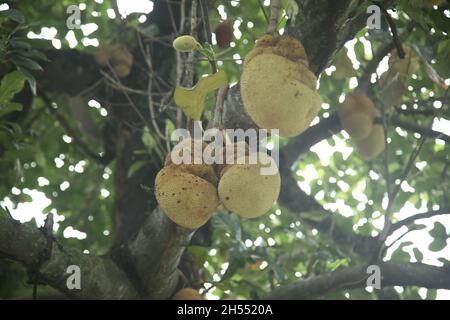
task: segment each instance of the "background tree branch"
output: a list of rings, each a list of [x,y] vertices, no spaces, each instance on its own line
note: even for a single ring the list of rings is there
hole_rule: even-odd
[[[81,253],[77,250],[61,248],[54,244],[49,259],[42,264],[37,273],[38,281],[46,283],[69,297],[76,299],[134,299],[138,297],[137,292],[121,269],[107,257],[98,257]],[[26,269],[33,269],[39,262],[40,256],[47,247],[47,238],[37,229],[0,215],[0,257],[21,263]],[[76,265],[80,267],[81,277],[81,290],[68,290],[66,282],[70,275],[66,272],[69,265]]]
[[[445,215],[450,214],[450,209],[446,208],[442,208],[444,209],[435,210],[416,214],[392,224],[389,230],[389,234],[390,234],[404,226],[406,226],[415,223],[417,220],[430,218],[439,215]]]
[[[323,274],[288,285],[278,287],[265,298],[270,299],[314,299],[331,292],[347,289],[362,288],[366,286],[366,281],[370,274],[366,272],[367,266],[358,266],[338,269],[332,273]],[[382,287],[396,286],[418,286],[428,288],[433,288],[450,289],[450,267],[437,267],[420,263],[404,263],[384,262],[379,264],[382,279],[381,284]]]

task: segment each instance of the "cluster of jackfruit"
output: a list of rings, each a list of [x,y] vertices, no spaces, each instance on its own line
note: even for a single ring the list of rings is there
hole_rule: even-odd
[[[181,159],[184,151],[189,153],[191,164],[174,164],[170,153],[167,157],[164,168],[157,174],[155,181],[155,192],[156,198],[163,212],[173,221],[180,226],[191,229],[196,229],[207,222],[217,208],[220,202],[229,210],[245,218],[257,217],[267,212],[277,199],[280,191],[281,178],[278,171],[271,175],[262,175],[260,169],[272,163],[273,159],[265,153],[258,153],[257,163],[253,163],[249,161],[253,154],[249,154],[248,147],[245,143],[231,144],[226,145],[221,151],[225,156],[227,148],[234,148],[234,162],[230,164],[214,165],[203,163],[202,159],[198,159],[197,165],[194,161],[197,154],[202,155],[206,145],[200,141],[185,139],[173,150]]]
[[[95,54],[96,63],[104,68],[110,62],[114,71],[118,77],[123,78],[129,75],[133,64],[134,59],[132,53],[128,50],[126,46],[122,44],[118,44],[111,46],[99,46]]]
[[[363,160],[370,160],[375,158],[385,149],[385,142],[384,129],[381,123],[375,123],[375,119],[381,116],[371,100],[366,96],[360,93],[354,93],[347,96],[338,111],[338,116],[343,127],[351,137],[358,153]]]
[[[257,41],[256,45],[246,56],[240,84],[242,98],[245,109],[254,122],[261,128],[268,129],[279,129],[280,135],[290,137],[302,133],[310,124],[319,111],[321,104],[320,98],[316,91],[317,77],[310,71],[308,59],[303,46],[297,39],[287,36],[274,37],[270,35],[266,35]]]

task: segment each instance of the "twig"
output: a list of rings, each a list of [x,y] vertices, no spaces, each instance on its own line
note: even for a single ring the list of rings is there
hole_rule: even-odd
[[[203,24],[205,36],[206,39],[209,44],[212,44],[212,34],[210,25],[208,9],[206,5],[205,0],[198,0],[200,1],[200,5]],[[217,67],[216,62],[217,61],[208,59],[208,60],[210,64],[212,73],[216,73],[217,71]]]
[[[267,24],[269,24],[270,21],[268,16],[265,10],[263,3],[262,4],[261,0],[258,0],[258,3],[261,10],[263,14]]]
[[[1,205],[0,208],[2,208],[6,213],[7,217],[13,221],[15,221],[15,220],[12,215],[8,207],[8,205],[7,207],[6,204],[4,209]]]
[[[383,12],[386,19],[389,25],[391,31],[393,35],[393,41],[397,50],[398,56],[401,60],[405,57],[405,53],[403,49],[400,41],[395,23],[392,19],[384,6],[379,2],[371,1],[380,8]]]
[[[358,84],[358,89],[364,92],[366,92],[370,83],[371,77],[372,75],[376,70],[379,64],[383,59],[395,46],[395,44],[391,42],[383,46],[377,50],[376,54],[374,54],[373,59],[369,61],[362,75],[358,80],[359,86]]]
[[[179,26],[180,30],[179,29],[179,34],[183,34],[184,33],[185,19],[186,15],[185,12],[186,0],[181,0],[180,5],[180,22]]]
[[[128,94],[127,91],[123,90],[122,93],[123,93],[130,104],[131,106],[144,123],[146,123],[146,120],[133,101]],[[117,83],[122,87],[123,85],[119,79],[119,78],[110,64],[111,63],[108,63],[108,67],[114,76],[115,80],[116,84]],[[103,73],[105,75],[106,73],[102,71],[102,75]],[[144,94],[147,95],[147,93]]]
[[[128,87],[124,85],[119,81],[116,80],[110,75],[106,72],[102,70],[100,70],[101,75],[110,83],[112,87],[118,90],[125,91],[131,93],[140,95],[145,96],[147,95],[146,91],[135,89]]]
[[[100,79],[95,82],[90,86],[84,89],[77,94],[78,95],[82,96],[83,95],[89,92],[94,89],[101,84],[104,80],[102,77],[101,79]]]
[[[71,126],[64,116],[58,112],[56,108],[52,107],[52,102],[45,93],[41,93],[41,97],[44,101],[47,108],[51,113],[58,121],[64,129],[69,136],[71,137],[82,153],[96,161],[101,164],[106,165],[108,161],[107,160],[90,149],[88,145],[82,140]]]
[[[189,53],[188,56],[186,68],[185,67],[186,76],[184,80],[186,86],[191,87],[192,87],[194,79],[194,74],[195,72],[193,63],[194,59],[194,53]],[[191,7],[191,23],[190,28],[191,26],[190,34],[192,37],[197,38],[197,9],[198,11],[197,2],[199,0],[192,0]]]
[[[267,34],[271,34],[272,36],[276,29],[278,18],[278,13],[280,5],[280,0],[271,0],[271,11],[269,23],[266,33]]]
[[[417,230],[417,226],[416,226],[412,228],[407,230],[398,237],[388,245],[383,248],[383,251],[382,256],[384,256],[384,252],[385,252],[390,248],[396,243],[409,233],[412,231]]]
[[[217,95],[215,109],[212,115],[211,120],[211,127],[216,128],[222,126],[222,122],[223,104],[229,88],[229,86],[228,85],[219,89]]]
[[[171,23],[172,24],[173,32],[176,35],[178,35],[178,30],[176,26],[176,22],[175,21],[171,4],[168,2],[166,2],[168,9],[169,14]]]
[[[440,139],[446,142],[446,143],[450,143],[450,136],[445,134],[445,133],[435,131],[430,128],[426,128],[411,122],[404,121],[400,119],[397,117],[391,117],[390,122],[394,125],[400,127],[408,131],[410,131],[418,133],[422,135],[425,135],[431,138]]]
[[[407,165],[404,170],[399,183],[392,192],[390,197],[388,203],[385,213],[385,217],[384,226],[379,238],[379,242],[384,242],[388,236],[390,228],[392,223],[391,218],[393,211],[393,207],[395,199],[401,188],[401,184],[405,181],[419,153],[422,148],[427,137],[426,135],[422,135],[418,144],[411,154],[408,161]],[[430,127],[434,121],[432,119]]]
[[[147,45],[145,59],[147,64],[149,68],[149,74],[147,87],[148,103],[149,111],[152,125],[155,131],[160,138],[164,140],[167,140],[167,138],[160,130],[156,121],[153,103],[152,96],[152,82],[153,76],[152,78],[153,70],[152,65],[151,58],[148,46]]]
[[[367,65],[362,76],[358,80],[359,86],[358,84],[358,89],[362,91],[367,93],[369,87],[372,74],[375,73],[378,66],[381,61],[390,51],[396,47],[396,45],[394,42],[390,42],[382,46],[381,46],[373,56],[373,58]],[[406,28],[406,30],[401,34],[401,38],[402,38],[409,34],[413,30],[414,24],[410,23]]]
[[[384,145],[385,143],[383,162],[384,169],[384,173],[386,185],[387,194],[389,203],[393,202],[392,201],[391,187],[390,175],[388,166],[389,162],[389,154],[388,133],[388,126],[386,116],[387,118],[386,109],[385,111],[386,108],[384,104],[382,104],[383,113],[382,120],[384,135]]]

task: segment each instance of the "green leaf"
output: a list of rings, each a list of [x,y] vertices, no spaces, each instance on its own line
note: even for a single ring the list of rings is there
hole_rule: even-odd
[[[0,104],[0,117],[1,117],[9,113],[16,111],[21,111],[22,109],[22,105],[18,103],[12,102],[11,102],[4,104]]]
[[[394,251],[391,257],[391,261],[396,262],[409,262],[410,260],[410,255],[406,252],[403,250],[403,246],[401,246],[396,250]]]
[[[11,61],[15,63],[18,66],[23,67],[27,69],[39,71],[42,71],[43,69],[38,63],[31,59],[27,58],[23,56],[15,56],[11,58]]]
[[[241,240],[242,235],[242,231],[241,226],[237,217],[234,215],[227,213],[222,212],[213,216],[212,223],[215,228],[221,229],[231,234],[235,239],[240,240]]]
[[[430,243],[429,248],[429,250],[436,252],[443,250],[446,247],[447,243],[447,237],[448,237],[445,226],[441,223],[439,222],[435,222],[434,225],[433,229],[429,231],[430,236],[432,236],[434,240]]]
[[[141,168],[147,164],[148,164],[148,161],[144,160],[140,160],[135,162],[129,167],[128,173],[128,177],[130,177],[135,173],[141,169]]]
[[[195,260],[196,265],[201,265],[206,261],[208,257],[208,253],[209,249],[205,247],[197,246],[189,246],[187,249],[187,254]]]
[[[24,68],[18,67],[18,71],[23,75],[24,75],[26,79],[29,84],[31,90],[34,96],[35,94],[36,96],[36,80],[32,74],[27,70]]]
[[[421,251],[417,248],[413,248],[413,252],[415,257],[418,262],[421,262],[423,259],[423,255]]]
[[[432,231],[431,229],[429,233],[432,237],[437,238],[437,237],[441,238],[446,238],[446,234],[447,235],[445,226],[441,223],[439,222],[435,222]]]
[[[30,44],[24,41],[16,40],[17,39],[13,39],[9,41],[11,47],[20,49],[31,50],[32,48]]]
[[[9,10],[0,11],[0,14],[2,14],[12,20],[20,24],[24,23],[25,22],[25,18],[23,14],[19,11],[15,9],[7,9]]]
[[[426,298],[428,300],[436,300],[437,294],[437,290],[435,289],[427,289],[427,293]]]
[[[31,52],[31,56],[35,57],[41,60],[46,62],[50,62],[50,61],[47,57],[46,55],[41,52],[37,50],[33,49]]]
[[[323,210],[315,210],[313,211],[306,211],[301,213],[301,218],[311,220],[317,222],[321,222],[327,218],[329,217],[329,213]],[[335,218],[338,219],[343,216],[341,216],[339,214],[339,218]]]
[[[170,119],[166,119],[166,128],[168,136],[170,137],[174,130],[175,130],[175,126],[171,120]]]
[[[0,85],[0,104],[5,104],[9,102],[13,98],[16,93],[20,92],[23,88],[25,79],[22,74],[17,71],[13,71],[13,72],[6,74],[3,78]]]
[[[446,247],[446,240],[441,238],[436,238],[438,239],[434,239],[430,244],[429,247],[428,247],[430,251],[437,252],[438,252],[442,250]]]
[[[347,259],[338,259],[328,264],[328,268],[332,269],[330,270],[332,271],[336,269],[341,266],[348,266],[349,264]]]
[[[144,127],[142,135],[142,141],[149,151],[152,151],[155,147],[156,149],[157,144],[155,140],[151,134],[150,133],[148,127]]]
[[[205,100],[208,93],[227,85],[228,81],[227,75],[224,70],[219,70],[217,73],[201,78],[193,88],[185,88],[177,86],[174,93],[174,100],[176,104],[185,114],[188,118],[195,120],[200,120],[203,111],[205,107]]]

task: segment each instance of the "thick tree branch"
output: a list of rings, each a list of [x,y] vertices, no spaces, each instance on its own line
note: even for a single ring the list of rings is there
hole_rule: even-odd
[[[445,141],[446,143],[450,143],[450,136],[444,133],[435,131],[431,129],[423,127],[414,123],[402,120],[398,117],[395,116],[390,119],[391,124],[395,126],[397,126],[406,130],[409,131],[418,133],[422,135],[425,135],[430,138],[440,139]]]
[[[47,284],[60,291],[69,297],[77,299],[134,299],[138,298],[137,292],[122,271],[109,259],[105,257],[98,257],[84,254],[76,250],[70,249],[62,249],[54,245],[49,259],[42,264],[37,275],[39,281]],[[47,247],[47,239],[42,232],[25,224],[20,223],[0,215],[0,257],[21,263],[26,268],[32,268],[39,263],[40,256]],[[80,267],[81,277],[81,290],[68,290],[66,282],[70,275],[66,272],[69,265],[76,265]]]
[[[144,285],[139,289],[143,297],[151,299],[167,299],[173,294],[178,285],[179,275],[177,268],[182,254],[189,243],[194,231],[180,227],[173,223],[158,206],[146,219],[136,237],[129,243],[120,247],[114,254],[122,256],[126,260],[133,261],[134,273],[137,278],[137,282]]]
[[[338,118],[337,113],[333,113],[327,118],[322,120],[317,124],[309,128],[304,132],[290,141],[283,150],[285,157],[286,165],[290,166],[303,154],[309,151],[310,148],[322,140],[330,138],[334,134],[338,133],[342,130],[342,126]],[[416,132],[431,138],[438,138],[447,142],[450,143],[450,136],[443,133],[432,130],[413,123],[402,120],[395,115],[388,120],[391,124],[412,132]]]
[[[322,118],[319,123],[309,128],[301,134],[290,141],[283,150],[287,166],[292,166],[299,156],[309,151],[310,148],[319,142],[330,137],[334,134],[338,133],[342,130],[342,126],[336,113],[332,113],[328,118]]]
[[[281,188],[280,194],[279,203],[290,211],[298,216],[299,220],[320,231],[321,233],[329,235],[331,240],[340,245],[346,246],[361,256],[366,257],[371,255],[377,247],[377,243],[375,238],[361,236],[354,233],[350,233],[345,231],[333,222],[333,214],[325,210],[313,197],[308,195],[302,191],[293,175],[293,172],[287,164],[283,157],[283,153],[280,153],[280,160]],[[323,216],[323,218],[315,220],[305,218],[301,213],[316,211],[318,216]]]
[[[404,226],[406,226],[415,223],[417,220],[430,218],[439,215],[449,215],[450,213],[450,209],[446,208],[441,209],[417,214],[414,215],[399,221],[391,225],[390,229],[389,230],[389,234],[390,234]]]
[[[265,298],[270,299],[311,299],[319,297],[329,293],[345,289],[362,288],[366,286],[366,280],[371,275],[366,272],[366,266],[357,266],[355,267],[343,268],[330,273],[320,275],[285,286],[278,287]],[[416,286],[437,289],[450,289],[450,267],[438,267],[417,263],[404,264],[389,262],[379,264],[381,275],[381,287],[398,286]]]

